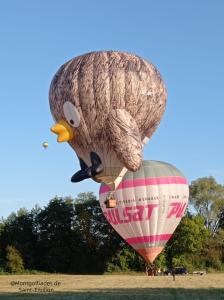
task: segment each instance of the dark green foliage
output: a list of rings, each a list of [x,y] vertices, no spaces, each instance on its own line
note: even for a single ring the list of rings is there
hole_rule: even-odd
[[[222,209],[222,211],[221,209],[219,224],[219,228],[224,230],[224,205]]]
[[[37,260],[36,264],[37,269],[46,271],[51,272],[66,272],[70,265],[70,259],[73,253],[72,248],[74,235],[72,231],[72,225],[74,217],[73,200],[71,199],[60,199],[56,197],[49,202],[48,206],[44,209],[40,211],[36,217],[36,221],[37,225],[35,234],[38,241],[36,250],[37,254]]]
[[[73,230],[78,237],[79,235],[80,246],[75,249],[76,256],[72,258],[73,271],[75,268],[77,273],[103,273],[105,270],[107,262],[120,247],[120,245],[122,242],[121,238],[117,235],[108,223],[104,217],[98,202],[95,196],[91,193],[83,193],[79,194],[78,201],[75,201],[74,207],[75,215],[73,226]]]
[[[7,245],[13,245],[21,254],[26,269],[50,272],[72,273],[75,274],[103,273],[106,269],[108,263],[116,252],[120,250],[123,244],[122,240],[114,231],[103,216],[100,206],[93,193],[80,193],[76,199],[56,197],[50,201],[48,205],[43,209],[37,207],[30,212],[21,209],[17,214],[12,214],[1,224],[0,231],[0,266],[7,266]]]
[[[203,267],[204,262],[199,258],[204,248],[205,243],[209,233],[208,229],[205,228],[204,223],[204,219],[200,216],[185,216],[180,223],[175,232],[172,239],[168,243],[165,250],[167,261],[168,267],[177,266],[184,266],[191,270],[198,267]]]
[[[217,233],[216,235],[211,235],[211,234],[207,237],[204,249],[202,255],[204,261],[207,269],[208,268],[209,268],[217,270],[222,271],[224,270],[224,230],[220,229]]]
[[[134,251],[133,248],[125,244],[124,244],[122,248],[114,255],[107,265],[107,267],[106,271],[109,272],[131,271],[143,271],[145,267],[145,263],[143,259],[143,258]]]
[[[4,225],[4,231],[3,229],[0,235],[1,255],[1,260],[5,261],[4,257],[6,256],[6,249],[8,245],[14,246],[21,254],[23,258],[25,268],[32,269],[35,267],[35,249],[37,244],[36,237],[33,231],[34,229],[33,212],[29,213],[29,212],[21,208],[16,214],[12,214],[5,220]]]

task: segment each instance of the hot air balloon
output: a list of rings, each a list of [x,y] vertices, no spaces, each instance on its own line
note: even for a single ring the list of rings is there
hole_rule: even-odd
[[[48,148],[48,141],[47,143],[46,141],[42,143],[42,145],[44,149]]]
[[[56,123],[51,130],[58,135],[58,142],[68,141],[70,145],[75,151],[79,159],[81,169],[72,176],[71,181],[77,182],[87,178],[91,178],[98,182],[103,182],[110,185],[114,188],[118,185],[127,169],[135,172],[140,168],[142,161],[142,151],[144,143],[149,139],[157,127],[164,112],[166,101],[166,89],[159,73],[153,65],[138,56],[124,52],[112,51],[99,51],[82,55],[74,58],[62,65],[52,80],[49,93],[50,108]]]
[[[167,163],[158,161],[143,161],[142,167],[136,172],[132,172],[128,171],[125,175],[114,193],[117,203],[116,207],[112,208],[107,208],[107,198],[111,191],[110,186],[102,184],[100,188],[100,205],[105,216],[108,221],[120,236],[129,244],[144,258],[147,263],[152,263],[158,255],[163,249],[168,240],[171,238],[173,233],[183,216],[187,206],[189,195],[189,190],[187,181],[181,172],[175,167]]]

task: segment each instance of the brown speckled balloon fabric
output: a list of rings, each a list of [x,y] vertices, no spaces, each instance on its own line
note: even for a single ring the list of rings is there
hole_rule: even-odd
[[[97,153],[101,159],[104,169],[102,173],[97,176],[96,180],[100,182],[111,183],[117,178],[124,166],[131,171],[135,171],[140,168],[142,160],[143,141],[146,137],[150,138],[153,133],[158,126],[165,109],[166,99],[166,89],[159,73],[153,65],[145,60],[135,55],[123,52],[113,51],[99,51],[82,55],[70,60],[61,67],[53,78],[50,88],[49,95],[51,112],[57,122],[62,120],[66,121],[63,109],[64,102],[71,102],[76,108],[80,116],[80,123],[78,127],[72,128],[74,132],[74,139],[69,142],[71,146],[77,154],[87,165],[91,165],[90,158],[90,152],[93,151]]]

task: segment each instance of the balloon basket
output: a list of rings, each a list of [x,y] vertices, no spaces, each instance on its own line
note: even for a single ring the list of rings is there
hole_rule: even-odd
[[[108,199],[105,201],[106,207],[107,208],[115,208],[117,204],[117,203],[116,199]]]

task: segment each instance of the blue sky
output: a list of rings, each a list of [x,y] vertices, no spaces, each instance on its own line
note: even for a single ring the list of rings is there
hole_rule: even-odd
[[[97,196],[99,185],[90,180],[75,184],[70,183],[70,177],[80,167],[74,151],[66,144],[57,144],[56,137],[49,130],[53,123],[48,104],[48,91],[51,80],[60,65],[75,56],[94,50],[121,50],[135,53],[152,62],[160,71],[167,87],[168,93],[167,109],[159,128],[145,148],[144,158],[166,161],[178,167],[190,181],[200,177],[212,175],[224,185],[224,172],[223,151],[224,145],[223,130],[224,97],[223,93],[224,79],[224,2],[220,0],[212,1],[177,1],[173,0],[145,1],[118,0],[108,1],[70,1],[48,0],[33,1],[25,0],[15,1],[9,0],[0,2],[0,103],[1,131],[0,164],[1,169],[0,186],[0,216],[8,217],[9,213],[23,207],[30,209],[36,204],[44,207],[53,196],[75,196],[80,192],[93,191]],[[46,139],[49,143],[49,148],[45,151],[41,145]]]

